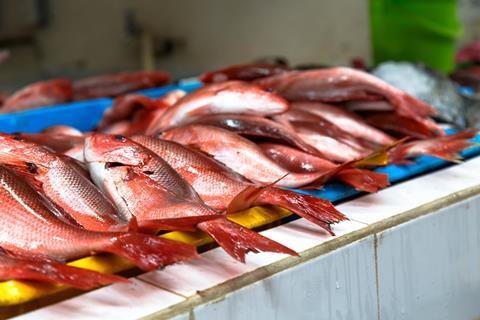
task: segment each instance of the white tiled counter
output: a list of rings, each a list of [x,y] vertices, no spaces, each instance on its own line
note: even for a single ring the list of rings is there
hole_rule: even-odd
[[[331,237],[314,226],[302,219],[262,232],[266,235],[298,251],[302,256],[296,257],[265,253],[248,256],[246,265],[236,262],[218,248],[202,254],[207,258],[173,266],[137,277],[127,284],[118,284],[97,290],[24,315],[17,319],[133,319],[145,317],[152,319],[296,319],[375,319],[379,320],[400,319],[480,319],[480,157],[464,163],[393,186],[376,194],[369,195],[341,204],[338,208],[352,219],[334,226],[337,237]]]

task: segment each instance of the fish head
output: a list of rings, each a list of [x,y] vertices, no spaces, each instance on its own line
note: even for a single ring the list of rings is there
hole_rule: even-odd
[[[152,155],[149,153],[141,146],[122,135],[112,135],[96,133],[86,138],[84,148],[85,161],[90,162],[117,163],[124,165],[135,166],[142,166],[150,162]]]
[[[33,142],[30,142],[20,135],[0,133],[0,163],[6,165],[16,167],[20,169],[26,168],[29,171],[37,171],[43,168],[47,168],[57,160],[57,155],[44,147]]]

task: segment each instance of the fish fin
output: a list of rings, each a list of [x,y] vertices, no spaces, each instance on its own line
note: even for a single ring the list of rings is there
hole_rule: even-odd
[[[86,290],[118,282],[128,282],[128,279],[113,275],[96,272],[91,270],[83,269],[66,265],[50,259],[42,259],[39,257],[32,258],[15,255],[9,255],[9,258],[14,260],[19,265],[10,269],[6,275],[0,274],[0,279],[4,280],[13,279],[32,280],[54,282],[71,286],[79,289]]]
[[[189,245],[152,235],[137,233],[127,233],[116,236],[112,239],[111,243],[100,250],[116,254],[134,263],[143,270],[149,271],[177,262],[199,257],[194,246]]]
[[[404,138],[397,140],[390,144],[379,148],[368,155],[364,158],[356,161],[354,165],[355,167],[360,168],[366,167],[385,166],[389,164],[391,159],[390,159],[388,151],[396,147],[405,143],[411,137],[404,137]]]
[[[35,178],[35,170],[38,169],[34,164],[28,163],[21,161],[17,162],[15,162],[3,163],[3,165],[15,172],[17,175],[21,177],[27,182],[34,188],[37,190],[41,190],[42,188],[43,183],[39,181],[39,180]]]
[[[272,188],[260,196],[257,201],[257,205],[263,204],[274,205],[287,209],[304,218],[322,228],[332,235],[335,235],[330,226],[331,224],[340,222],[348,219],[347,217],[336,209],[330,201],[308,195],[298,193],[293,191],[276,188]]]
[[[197,230],[197,224],[203,222],[220,218],[225,216],[222,214],[217,214],[215,215],[206,215],[176,218],[163,219],[147,220],[143,220],[139,222],[139,226],[140,230],[149,232],[162,231],[190,231],[192,232]]]
[[[349,168],[341,171],[336,176],[337,179],[349,185],[353,186],[356,190],[360,191],[371,192],[371,193],[376,192],[381,189],[389,186],[389,178],[387,174],[379,173],[372,171],[364,169],[353,168]]]
[[[285,178],[290,174],[288,173],[283,176],[272,183],[264,186],[256,186],[252,185],[248,186],[240,192],[232,199],[227,208],[226,214],[231,214],[236,212],[243,211],[253,206],[256,201],[261,194],[265,191],[272,187],[280,181]]]
[[[434,138],[426,140],[420,140],[411,142],[407,144],[397,146],[395,149],[391,150],[390,155],[392,162],[396,162],[401,161],[406,158],[422,155],[430,155],[447,161],[456,162],[462,157],[458,153],[463,150],[476,145],[476,143],[468,141],[464,139],[449,139],[446,137],[441,137],[439,138]],[[417,144],[422,144],[422,149],[415,149]]]
[[[251,252],[257,253],[262,251],[269,252],[274,252],[288,254],[296,257],[298,253],[279,243],[265,237],[252,230],[248,229],[224,218],[204,222],[199,224],[199,228],[208,234],[232,257],[241,262],[245,262],[245,257],[246,253]]]

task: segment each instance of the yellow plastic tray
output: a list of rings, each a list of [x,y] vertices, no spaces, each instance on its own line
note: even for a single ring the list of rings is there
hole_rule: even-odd
[[[58,293],[69,288],[68,286],[57,284],[36,282],[32,281],[21,281],[11,280],[9,281],[0,282],[0,307],[14,306]],[[277,221],[292,214],[290,211],[279,208],[267,207],[255,207],[248,210],[228,216],[229,219],[243,226],[251,229]],[[128,261],[120,257],[109,254],[102,254],[91,256],[73,261],[67,264],[74,266],[105,273],[116,273],[130,269],[135,266]],[[197,247],[214,241],[209,236],[202,232],[180,232],[176,231],[163,234],[162,237],[193,245]]]

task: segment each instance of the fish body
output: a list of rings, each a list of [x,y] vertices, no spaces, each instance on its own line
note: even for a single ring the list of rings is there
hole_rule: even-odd
[[[234,80],[251,81],[256,79],[270,76],[282,73],[289,69],[287,66],[278,64],[255,63],[253,64],[244,64],[234,65],[223,68],[213,71],[202,74],[199,78],[203,83],[211,83],[222,82],[230,80]]]
[[[208,85],[195,91],[179,100],[176,104],[166,109],[162,116],[149,127],[146,131],[147,134],[152,134],[163,131],[167,129],[181,125],[201,116],[213,114],[226,113],[233,113],[264,116],[282,113],[288,109],[288,104],[284,99],[264,90],[257,86],[246,82],[238,81],[228,81],[224,82]]]
[[[326,200],[296,193],[292,191],[280,189],[274,186],[264,188],[251,183],[244,178],[213,159],[204,154],[174,142],[136,134],[132,139],[153,151],[166,161],[187,181],[188,181],[206,204],[218,210],[224,211],[231,207],[232,202],[241,202],[242,209],[246,209],[250,205],[276,205],[290,210],[294,212],[331,233],[333,233],[329,225],[344,220],[345,216],[336,210],[331,203]],[[246,200],[242,196],[245,190],[253,191],[253,196]]]
[[[112,97],[127,93],[132,91],[160,86],[165,84],[170,80],[170,76],[168,73],[161,71],[138,71],[134,72],[126,72],[96,76],[91,77],[78,80],[73,83],[74,96],[74,100],[79,100],[92,99],[106,97]]]
[[[72,85],[69,80],[59,79],[51,80],[34,83],[16,92],[6,99],[0,110],[0,113],[6,113],[22,111],[41,107],[54,105],[70,101],[72,97]]]
[[[24,177],[40,192],[46,197],[67,221],[73,220],[88,230],[105,231],[115,226],[126,225],[127,221],[124,217],[120,216],[114,206],[89,179],[86,171],[77,161],[60,154],[54,153],[39,145],[29,142],[18,136],[4,134],[0,136],[0,162],[13,168]]]
[[[293,173],[280,166],[267,156],[263,152],[256,144],[234,133],[224,129],[210,126],[200,125],[188,125],[188,126],[172,129],[163,133],[161,137],[164,139],[195,147],[208,154],[234,171],[259,185],[269,185],[273,183],[277,186],[282,187],[296,188],[312,184],[323,184],[330,176],[330,172],[308,173]]]
[[[97,134],[87,139],[85,147],[85,154],[86,160],[94,173],[94,180],[104,188],[115,202],[122,201],[128,206],[133,203],[138,204],[143,212],[131,210],[132,214],[140,214],[136,217],[142,220],[175,219],[190,218],[198,228],[211,236],[228,253],[236,259],[243,262],[247,252],[269,251],[297,255],[294,251],[282,245],[228,220],[203,202],[196,192],[169,164],[151,150],[124,137],[119,137]],[[121,165],[107,168],[111,160]],[[194,218],[199,218],[196,222]]]
[[[56,218],[44,204],[39,194],[18,176],[4,167],[0,166],[0,204],[3,211],[0,217],[0,247],[11,252],[45,256],[54,259],[63,260],[70,260],[86,256],[96,252],[108,252],[117,254],[133,262],[145,270],[151,270],[163,265],[190,258],[196,257],[195,248],[168,240],[149,235],[134,233],[106,232],[99,232],[87,230],[71,225]]]
[[[314,154],[318,152],[315,148],[304,142],[298,134],[289,127],[263,117],[248,115],[220,114],[201,117],[192,123],[201,124],[219,127],[245,136],[270,139],[283,142],[296,147],[306,152],[312,153]]]
[[[106,274],[69,266],[43,256],[35,256],[10,252],[0,248],[0,280],[4,281],[9,280],[29,280],[53,282],[59,283],[75,287],[79,289],[88,290],[100,286],[118,282],[127,282],[128,280],[118,276]]]
[[[357,115],[339,107],[329,104],[318,102],[294,102],[290,104],[290,108],[294,110],[300,110],[314,114],[332,123],[341,129],[346,131],[351,134],[360,139],[364,139],[378,145],[388,145],[393,143],[394,139],[383,132],[369,125]]]

